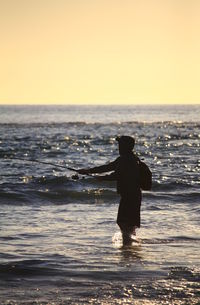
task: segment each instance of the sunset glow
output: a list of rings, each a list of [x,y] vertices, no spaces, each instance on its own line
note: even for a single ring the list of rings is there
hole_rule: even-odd
[[[143,104],[157,103],[169,104],[200,103],[200,38],[200,0],[143,0],[139,1],[131,0],[98,0],[94,1],[88,0],[58,1],[34,0],[10,0],[4,1],[0,0],[0,34],[1,38],[0,59],[0,104]]]

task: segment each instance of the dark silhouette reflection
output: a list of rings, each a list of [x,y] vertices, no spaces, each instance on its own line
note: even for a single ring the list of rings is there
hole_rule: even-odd
[[[121,256],[121,262],[124,264],[122,265],[127,264],[125,265],[137,262],[138,264],[142,259],[143,257],[142,252],[142,248],[141,244],[136,244],[135,246],[134,242],[132,245],[123,245],[119,248]]]
[[[113,246],[119,250],[120,258],[120,260],[124,266],[125,265],[135,262],[140,262],[143,256],[141,241],[140,240],[135,238],[135,241],[132,240],[132,242],[127,244],[126,242],[126,245],[123,241],[122,235],[120,232],[116,232],[118,233],[115,233],[112,240],[113,242]]]

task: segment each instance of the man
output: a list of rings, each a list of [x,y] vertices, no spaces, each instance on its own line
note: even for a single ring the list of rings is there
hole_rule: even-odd
[[[121,136],[116,139],[119,145],[119,152],[120,156],[116,160],[105,165],[91,168],[87,169],[80,169],[78,172],[81,174],[87,174],[108,172],[112,171],[112,173],[107,175],[101,176],[97,176],[102,180],[117,180],[117,192],[120,194],[121,198],[118,211],[117,222],[121,230],[124,245],[131,242],[131,235],[135,235],[135,229],[140,227],[140,213],[141,199],[140,176],[139,167],[140,161],[138,157],[133,153],[133,149],[135,144],[135,139],[129,136]]]

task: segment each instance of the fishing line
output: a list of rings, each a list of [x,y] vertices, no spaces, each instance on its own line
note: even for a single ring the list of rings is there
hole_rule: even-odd
[[[77,172],[79,171],[73,168],[69,167],[68,167],[61,165],[48,162],[42,161],[40,161],[36,159],[24,159],[16,157],[6,157],[6,159],[10,159],[13,160],[11,159],[30,162],[35,162],[39,163],[53,166],[67,169],[73,171]]]

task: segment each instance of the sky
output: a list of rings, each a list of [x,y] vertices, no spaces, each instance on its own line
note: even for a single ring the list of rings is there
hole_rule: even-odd
[[[0,104],[186,104],[191,103],[200,105],[200,0],[194,0],[31,0],[0,0]]]

